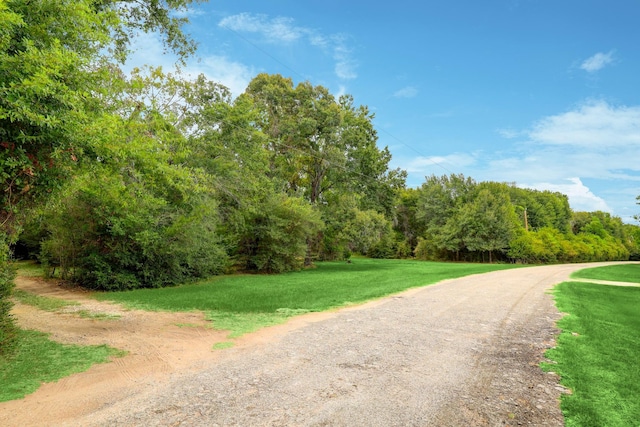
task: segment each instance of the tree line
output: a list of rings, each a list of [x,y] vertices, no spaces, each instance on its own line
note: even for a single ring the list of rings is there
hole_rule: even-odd
[[[91,289],[114,290],[172,285],[196,278],[236,271],[279,273],[304,268],[316,261],[346,259],[353,253],[381,258],[415,258],[429,260],[535,263],[622,260],[637,252],[636,228],[604,212],[573,212],[564,194],[520,188],[511,183],[479,182],[462,175],[429,176],[419,188],[406,188],[406,172],[388,167],[391,157],[387,148],[378,148],[372,113],[364,106],[356,106],[351,96],[334,97],[328,89],[276,75],[259,74],[249,84],[245,92],[233,100],[228,89],[201,76],[193,80],[152,67],[134,70],[128,77],[113,65],[103,79],[109,90],[93,95],[100,106],[82,128],[83,143],[70,154],[74,163],[69,176],[44,202],[35,205],[23,222],[19,242],[24,249],[62,277]]]
[[[190,0],[152,1],[81,0],[76,2],[11,0],[0,2],[0,163],[2,189],[0,212],[0,349],[7,347],[12,334],[9,298],[12,286],[9,247],[17,255],[37,258],[52,273],[91,289],[112,290],[167,286],[198,278],[238,271],[277,273],[300,269],[322,260],[345,260],[355,253],[373,257],[484,262],[566,262],[626,259],[639,253],[640,230],[604,212],[571,212],[566,195],[525,189],[507,183],[479,182],[461,175],[429,176],[419,188],[406,187],[406,171],[390,168],[390,150],[379,147],[372,113],[348,95],[336,97],[326,88],[276,75],[258,74],[239,97],[233,98],[227,88],[201,75],[194,79],[149,66],[125,75],[118,64],[125,60],[131,31],[160,31],[168,47],[183,56],[193,51],[193,45],[180,29],[182,22],[171,13],[189,5]]]

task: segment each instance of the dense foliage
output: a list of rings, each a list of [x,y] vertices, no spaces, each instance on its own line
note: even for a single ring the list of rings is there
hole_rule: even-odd
[[[621,219],[604,212],[571,212],[566,195],[552,192],[518,188],[511,184],[486,182],[478,183],[461,175],[441,176],[430,176],[401,212],[410,212],[413,218],[404,221],[411,221],[420,230],[414,253],[419,259],[482,261],[498,260],[527,263],[579,262],[629,259],[630,254],[638,254],[640,245],[636,231],[638,227],[623,224]]]
[[[13,348],[17,331],[10,313],[12,305],[10,300],[11,292],[14,286],[13,282],[14,272],[8,262],[9,250],[5,237],[0,232],[0,356],[8,352]]]

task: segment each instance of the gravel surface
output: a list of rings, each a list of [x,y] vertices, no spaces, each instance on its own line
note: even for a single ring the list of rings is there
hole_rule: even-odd
[[[478,275],[447,281],[354,308],[340,310],[321,319],[297,320],[299,326],[274,329],[227,350],[218,350],[219,357],[188,371],[174,372],[167,380],[149,382],[141,392],[122,400],[108,403],[101,409],[66,423],[70,425],[221,426],[471,426],[564,425],[558,398],[564,391],[555,374],[543,373],[539,367],[544,351],[553,345],[557,331],[554,325],[560,316],[548,291],[555,284],[568,279],[570,273],[587,265],[574,264],[524,268]]]

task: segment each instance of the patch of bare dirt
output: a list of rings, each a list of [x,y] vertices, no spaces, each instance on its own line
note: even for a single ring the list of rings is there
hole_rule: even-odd
[[[4,415],[10,415],[10,425],[56,425],[63,420],[71,419],[109,405],[135,392],[137,388],[146,387],[164,379],[172,372],[187,368],[195,362],[214,358],[213,344],[225,340],[227,332],[213,330],[200,312],[181,313],[153,312],[126,309],[119,305],[88,298],[87,293],[75,288],[68,288],[55,281],[20,277],[16,280],[17,288],[43,296],[63,299],[81,303],[56,312],[46,312],[28,305],[16,304],[12,312],[20,327],[50,333],[50,339],[63,343],[86,345],[107,345],[127,352],[126,356],[112,359],[110,363],[95,365],[87,371],[45,385],[24,399],[0,404],[0,422]],[[80,312],[93,317],[80,317]]]

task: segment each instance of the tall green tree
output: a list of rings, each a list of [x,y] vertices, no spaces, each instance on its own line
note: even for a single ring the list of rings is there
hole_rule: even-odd
[[[184,9],[193,2],[189,0],[98,1],[94,0],[62,1],[56,0],[7,0],[0,3],[0,83],[0,181],[2,185],[2,195],[0,201],[0,224],[10,228],[19,204],[43,197],[72,171],[84,148],[84,129],[102,106],[98,94],[103,91],[103,82],[108,76],[109,69],[103,66],[108,59],[104,53],[110,50],[119,59],[125,59],[130,38],[137,31],[157,31],[163,34],[167,46],[185,56],[193,50],[193,45],[180,29],[185,19],[173,17],[172,11]]]
[[[395,230],[402,234],[408,246],[410,251],[414,250],[418,243],[418,238],[424,235],[425,229],[425,225],[423,221],[418,221],[417,217],[419,190],[412,188],[406,188],[399,191],[395,214]]]
[[[91,289],[111,290],[172,285],[196,277],[203,277],[224,271],[226,264],[226,254],[217,231],[219,224],[217,206],[213,195],[206,186],[199,185],[204,175],[199,171],[183,166],[188,155],[183,135],[175,130],[158,112],[151,109],[141,113],[137,120],[110,115],[104,116],[102,124],[95,125],[103,140],[102,150],[95,150],[101,161],[86,165],[48,207],[46,224],[49,235],[43,246],[43,258],[52,267],[62,269],[62,275]]]
[[[189,6],[192,0],[150,0],[128,1],[104,0],[1,0],[0,5],[0,128],[0,233],[0,240],[14,239],[22,221],[18,214],[26,213],[30,205],[45,198],[72,174],[87,142],[83,136],[102,106],[98,94],[102,89],[101,83],[105,75],[104,56],[109,51],[121,61],[126,57],[129,38],[135,31],[155,30],[163,34],[168,47],[184,55],[192,50],[192,45],[180,30],[184,20],[174,18],[171,11]],[[0,293],[0,305],[4,305],[7,297],[5,293]],[[6,324],[5,311],[1,311],[0,325]],[[0,261],[4,270],[4,256]]]
[[[419,246],[416,250],[424,256],[440,258],[439,252],[444,251],[454,253],[456,259],[459,259],[460,251],[465,249],[463,230],[459,226],[460,208],[471,200],[471,196],[477,185],[473,179],[459,175],[452,174],[439,177],[432,175],[426,178],[426,180],[418,190],[418,197],[416,209],[416,220],[425,228]]]
[[[464,204],[456,221],[458,227],[462,229],[465,246],[469,251],[474,252],[489,253],[489,262],[493,262],[493,253],[498,252],[504,253],[508,250],[510,241],[515,237],[515,232],[519,226],[517,217],[504,186],[499,184],[484,183],[479,185],[479,191],[470,203]]]
[[[321,203],[325,200],[325,193],[332,191],[349,191],[361,194],[369,205],[362,208],[372,208],[373,201],[377,200],[376,210],[390,210],[395,197],[394,190],[404,185],[404,174],[400,171],[389,171],[390,154],[386,148],[381,150],[377,146],[377,135],[372,123],[373,116],[365,106],[355,107],[351,96],[344,96],[337,100],[326,88],[305,82],[294,85],[293,81],[278,75],[260,74],[251,81],[246,92],[253,100],[261,115],[255,124],[268,138],[267,147],[271,154],[270,168],[273,175],[280,178],[288,193],[305,197],[314,205]]]
[[[327,226],[322,234],[309,241],[309,253],[322,258],[341,256],[345,243],[339,229],[349,220],[344,215],[352,210],[344,204],[354,202],[360,211],[376,210],[391,219],[395,207],[396,191],[404,187],[405,173],[399,170],[389,171],[390,152],[377,147],[377,135],[372,123],[373,116],[365,106],[354,106],[353,97],[344,96],[337,100],[326,88],[305,82],[294,85],[293,81],[278,75],[260,74],[253,79],[246,92],[260,113],[254,124],[268,138],[264,147],[268,150],[270,176],[279,184],[284,192],[294,197],[302,197],[322,213],[322,218]],[[354,197],[341,197],[346,194]]]

